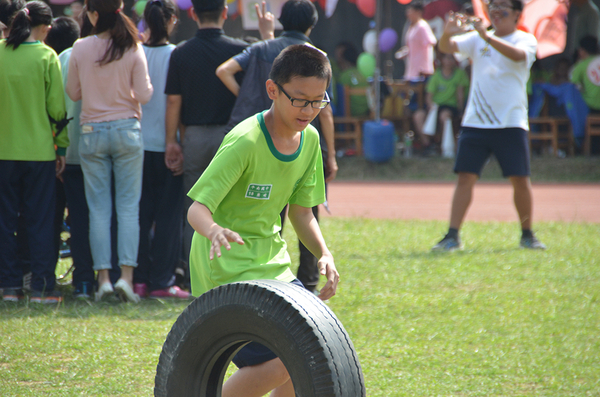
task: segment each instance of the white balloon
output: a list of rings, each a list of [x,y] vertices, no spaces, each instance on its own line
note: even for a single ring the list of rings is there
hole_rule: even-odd
[[[375,29],[371,29],[366,32],[363,38],[362,44],[363,46],[364,51],[373,55],[375,55],[377,50],[377,34]]]

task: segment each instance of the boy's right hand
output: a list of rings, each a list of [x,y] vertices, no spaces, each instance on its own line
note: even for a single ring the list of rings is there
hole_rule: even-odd
[[[217,257],[221,257],[221,252],[220,247],[223,246],[228,250],[232,249],[231,248],[230,242],[236,242],[241,245],[245,245],[243,240],[238,233],[226,228],[224,228],[216,224],[212,225],[210,231],[208,238],[211,242],[211,246],[209,254],[209,259],[213,260],[215,256],[215,252]]]
[[[321,300],[325,301],[334,296],[336,293],[340,277],[335,266],[333,258],[330,253],[322,256],[319,260],[318,265],[320,274],[326,276],[327,282],[320,291],[320,293],[318,296]]]

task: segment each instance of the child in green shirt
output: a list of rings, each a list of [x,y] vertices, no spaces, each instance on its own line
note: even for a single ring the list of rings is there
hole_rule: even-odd
[[[339,277],[333,258],[327,247],[311,208],[326,201],[318,133],[309,123],[330,103],[325,92],[331,78],[331,69],[325,53],[309,45],[293,45],[286,48],[274,61],[266,88],[273,105],[269,110],[246,119],[227,134],[212,162],[188,194],[194,201],[188,212],[188,220],[195,230],[190,257],[192,294],[197,296],[216,286],[238,281],[261,279],[275,279],[287,282],[297,281],[290,269],[291,261],[284,241],[279,235],[281,209],[289,203],[289,218],[303,244],[319,259],[320,273],[328,279],[319,296],[324,301],[335,294]],[[280,359],[263,346],[252,343],[240,351],[233,360],[240,369],[223,385],[222,396],[261,396],[275,389],[279,396],[294,396],[294,389],[288,373]]]
[[[67,132],[62,130],[67,125],[64,92],[60,64],[55,52],[43,42],[51,27],[52,13],[49,5],[40,1],[31,1],[15,15],[8,38],[0,41],[0,238],[2,242],[2,253],[0,257],[0,287],[3,291],[3,300],[14,302],[23,299],[23,272],[17,257],[17,240],[15,235],[19,213],[24,219],[32,274],[30,303],[56,304],[62,301],[62,295],[55,287],[56,258],[54,244],[54,232],[56,177],[61,175],[65,167],[65,153],[69,143]]]
[[[452,54],[442,54],[441,58],[441,67],[438,68],[427,82],[426,91],[427,92],[426,101],[429,108],[434,103],[438,105],[438,117],[440,122],[444,123],[444,121],[458,115],[463,111],[466,97],[465,94],[469,87],[469,80],[466,72],[462,69],[457,67],[457,62]]]

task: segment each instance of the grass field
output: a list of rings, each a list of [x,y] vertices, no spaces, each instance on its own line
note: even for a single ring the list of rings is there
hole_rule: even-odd
[[[453,171],[454,160],[437,157],[433,158],[414,157],[407,159],[400,156],[395,156],[387,163],[371,163],[363,157],[346,157],[338,158],[339,171],[336,180],[342,181],[351,180],[377,180],[400,181],[453,181],[457,178]],[[600,183],[600,156],[586,158],[581,156],[560,159],[550,156],[534,156],[531,160],[531,177],[533,183]],[[496,160],[492,158],[490,162],[485,166],[482,175],[482,181],[498,181],[503,179],[500,168]]]
[[[547,251],[537,252],[518,249],[518,231],[513,223],[467,223],[462,233],[465,250],[448,255],[432,254],[429,249],[443,233],[447,223],[431,221],[393,221],[326,218],[322,225],[342,277],[337,296],[328,302],[348,331],[359,355],[369,396],[598,396],[600,392],[600,261],[598,253],[599,224],[537,223],[538,237],[550,247]],[[0,396],[151,396],[158,355],[169,329],[186,303],[148,299],[139,305],[114,303],[99,304],[75,301],[68,298],[58,307],[41,307],[25,303],[11,304],[0,302]],[[293,258],[298,258],[294,233],[289,227],[285,232]]]

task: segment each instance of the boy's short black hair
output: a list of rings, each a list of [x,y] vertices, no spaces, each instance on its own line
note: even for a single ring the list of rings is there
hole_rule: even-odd
[[[226,0],[192,0],[192,4],[194,8],[195,13],[201,23],[217,23],[222,12],[226,5]]]
[[[288,0],[283,6],[281,10],[281,14],[278,20],[282,24],[284,31],[297,31],[304,33],[309,29],[315,26],[318,20],[318,14],[315,5],[309,0]]]
[[[580,48],[581,48],[588,53],[588,54],[593,55],[597,54],[599,52],[598,45],[598,39],[595,37],[591,35],[586,35],[580,40],[579,44]]]
[[[329,86],[332,73],[330,64],[326,54],[322,51],[308,44],[298,44],[289,46],[282,51],[276,58],[273,63],[270,73],[269,78],[279,85],[283,85],[287,83],[294,77],[315,77],[327,81],[327,86]]]
[[[72,47],[73,43],[79,38],[80,32],[80,26],[73,18],[67,17],[60,17],[53,20],[52,27],[48,33],[45,42],[47,45],[54,49],[57,54],[59,54],[68,48]]]

